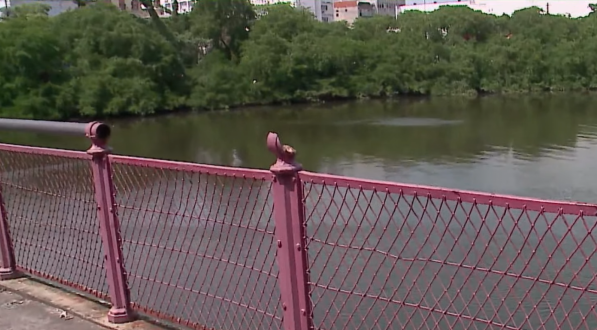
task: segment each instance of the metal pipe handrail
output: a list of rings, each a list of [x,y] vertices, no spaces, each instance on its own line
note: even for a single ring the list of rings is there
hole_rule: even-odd
[[[96,137],[103,140],[110,136],[111,130],[109,126],[103,123],[94,122],[90,123],[56,122],[58,121],[29,120],[21,119],[12,119],[0,118],[0,130],[26,131],[38,133],[63,134],[70,135],[76,135],[89,136],[89,129],[93,127],[94,131],[93,134],[98,136]]]

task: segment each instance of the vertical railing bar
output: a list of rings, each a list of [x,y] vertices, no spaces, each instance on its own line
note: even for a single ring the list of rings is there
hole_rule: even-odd
[[[283,314],[283,326],[285,330],[306,330],[313,329],[313,319],[311,301],[308,288],[308,270],[304,228],[305,218],[302,184],[297,173],[302,169],[301,165],[295,162],[295,150],[291,147],[281,144],[276,133],[269,133],[267,140],[267,144],[270,151],[276,155],[277,159],[276,163],[269,168],[276,178],[272,185],[272,196],[274,200],[274,214],[276,243],[278,248],[277,259],[279,270],[278,284],[280,289]]]
[[[8,221],[8,214],[5,205],[2,192],[2,187],[0,182],[0,279],[1,281],[13,279],[20,277],[21,275],[16,269],[16,259],[14,254],[14,250],[10,234],[10,231]]]
[[[108,126],[93,121],[87,126],[86,133],[93,144],[87,152],[92,158],[91,165],[93,172],[95,196],[97,204],[98,217],[100,224],[100,230],[105,258],[105,264],[109,289],[109,294],[112,306],[108,313],[108,321],[117,324],[133,321],[134,317],[131,309],[129,288],[128,287],[121,244],[120,229],[114,198],[114,188],[112,180],[112,174],[109,157],[110,150],[106,143],[111,131]]]

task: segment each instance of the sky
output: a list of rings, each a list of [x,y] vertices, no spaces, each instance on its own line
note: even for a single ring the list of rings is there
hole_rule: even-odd
[[[542,0],[521,0],[517,1],[507,0],[474,0],[472,1],[462,1],[458,4],[469,4],[473,8],[498,15],[505,14],[511,15],[514,11],[525,8],[535,6],[546,9],[549,2],[550,14],[569,14],[573,17],[579,17],[588,15],[591,10],[587,7],[591,3],[597,3],[597,0],[584,0],[580,1],[570,0],[548,1]],[[433,4],[431,0],[419,0],[417,6],[407,6],[402,9],[413,9],[430,11],[436,9],[445,4]]]

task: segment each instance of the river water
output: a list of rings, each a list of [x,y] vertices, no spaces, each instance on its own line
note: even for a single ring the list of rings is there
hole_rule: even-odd
[[[595,202],[597,179],[590,170],[597,159],[597,95],[542,95],[533,97],[438,98],[430,100],[369,101],[313,106],[281,107],[115,121],[112,144],[117,154],[266,169],[274,160],[264,144],[268,130],[278,132],[283,142],[297,148],[297,158],[307,170],[358,177],[545,198]],[[423,322],[428,328],[466,329],[474,325],[454,319],[440,319],[436,312],[423,314],[410,307],[388,309],[383,301],[363,300],[358,296],[339,298],[336,288],[356,292],[377,291],[380,296],[404,296],[406,302],[495,322],[487,329],[498,329],[502,323],[517,329],[573,329],[586,318],[585,328],[592,329],[597,322],[593,297],[526,280],[429,263],[416,263],[416,258],[443,260],[536,278],[540,277],[590,288],[594,281],[592,254],[597,246],[586,223],[573,223],[552,214],[550,220],[519,219],[520,211],[503,220],[457,210],[459,219],[468,223],[439,222],[428,216],[374,215],[379,222],[376,227],[361,221],[372,214],[348,215],[353,218],[343,224],[336,216],[349,212],[345,209],[311,216],[307,233],[316,240],[311,244],[313,281],[322,286],[314,289],[316,324],[320,329],[399,328],[414,329]],[[215,296],[225,296],[235,287],[259,288],[268,294],[254,294],[245,302],[234,293],[230,298],[280,316],[278,301],[264,303],[261,297],[277,295],[275,280],[238,274],[233,266],[218,267],[226,259],[276,274],[265,266],[274,264],[272,222],[258,212],[236,217],[220,207],[212,213],[196,215],[196,201],[225,195],[238,206],[268,208],[268,185],[238,192],[238,182],[224,183],[218,192],[204,177],[130,169],[118,164],[116,183],[124,192],[117,201],[122,207],[120,214],[133,297],[153,308],[186,293],[175,286],[189,286],[206,296],[192,306],[167,305],[168,311],[220,329],[244,327],[253,328],[254,323],[235,320],[222,323],[218,315],[195,316],[195,308],[223,309],[226,304],[212,302]],[[83,139],[14,133],[0,135],[3,142],[84,150],[88,143]],[[35,232],[40,225],[20,224],[19,230],[29,233],[21,239],[55,243],[57,232]],[[87,166],[73,165],[81,179],[63,177],[59,191],[63,194],[89,175]],[[64,204],[45,216],[61,223],[58,228],[69,227]],[[347,251],[328,243],[366,246],[387,252],[387,257],[368,251]],[[71,211],[76,219],[87,219],[88,232],[94,233],[94,222],[91,209]],[[188,250],[213,253],[205,263],[189,263]],[[218,278],[218,284],[196,287],[180,278]],[[82,187],[75,200],[93,200],[92,191]],[[73,264],[66,269],[47,268],[64,276],[82,267]],[[423,206],[395,204],[394,209],[411,209],[420,214]],[[322,205],[309,204],[308,208],[327,208],[334,197],[327,194]],[[548,273],[567,263],[570,269],[561,273]],[[117,177],[135,177],[144,179],[127,183]],[[100,258],[97,236],[92,258]],[[380,211],[385,202],[365,203]],[[376,270],[372,280],[360,271]],[[35,197],[19,197],[12,208],[18,204]],[[82,242],[74,234],[63,240]],[[485,240],[470,240],[480,231]],[[398,222],[406,222],[408,227],[399,231]],[[449,217],[449,207],[437,212]],[[416,293],[407,282],[416,280]],[[350,205],[368,208],[355,200]],[[254,228],[239,222],[244,217]],[[402,234],[397,244],[393,232]],[[160,241],[144,241],[149,235]],[[207,219],[198,226],[195,219]],[[240,307],[232,314],[246,312]],[[393,260],[390,255],[398,256],[404,260]],[[541,251],[534,251],[541,240]],[[211,239],[197,240],[206,235]]]
[[[120,154],[215,164],[267,168],[274,159],[265,146],[267,131],[278,131],[283,142],[297,148],[298,159],[307,170],[374,179],[432,185],[519,195],[591,202],[597,200],[597,179],[592,170],[597,160],[597,95],[541,95],[534,97],[490,97],[474,99],[451,98],[414,101],[371,101],[313,106],[277,107],[120,121],[114,121],[112,145],[116,153]],[[82,139],[5,132],[0,138],[9,142],[84,150],[88,142]]]

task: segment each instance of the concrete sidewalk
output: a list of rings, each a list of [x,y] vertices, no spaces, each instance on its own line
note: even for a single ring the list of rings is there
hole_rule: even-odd
[[[108,322],[107,318],[108,308],[102,305],[78,295],[70,293],[28,278],[21,278],[13,280],[0,281],[0,330],[97,330],[101,329],[122,330],[163,330],[165,329],[141,319],[125,324],[113,324]]]
[[[7,330],[37,330],[41,329],[48,330],[93,330],[106,329],[98,325],[70,315],[62,310],[48,306],[38,302],[27,299],[19,295],[0,289],[0,329]]]

